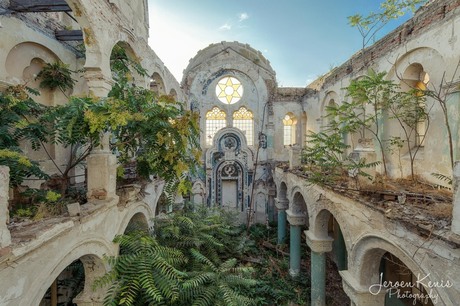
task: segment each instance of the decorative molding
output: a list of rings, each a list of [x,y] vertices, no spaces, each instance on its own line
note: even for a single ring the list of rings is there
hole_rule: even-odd
[[[314,235],[310,230],[306,230],[308,231],[305,231],[306,238],[306,242],[307,244],[313,252],[320,253],[324,253],[332,251],[332,243],[334,239],[329,237],[327,238],[319,238]]]
[[[296,214],[289,209],[286,211],[287,215],[287,219],[290,225],[293,226],[302,226],[307,224],[307,215],[305,214]]]
[[[287,210],[289,207],[289,200],[287,199],[283,199],[275,198],[275,205],[278,210]]]

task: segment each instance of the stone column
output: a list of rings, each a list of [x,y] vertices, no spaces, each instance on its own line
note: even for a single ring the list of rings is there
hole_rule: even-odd
[[[301,149],[299,145],[295,144],[290,147],[289,154],[289,169],[293,169],[301,165],[301,158],[300,153],[301,155]]]
[[[333,239],[329,237],[320,239],[314,236],[312,232],[308,230],[309,231],[305,231],[306,237],[306,241],[311,250],[311,306],[325,306],[326,299],[325,298],[326,265],[326,260],[325,253],[332,251],[332,245]]]
[[[6,166],[0,166],[0,258],[2,255],[2,249],[8,247],[11,243],[11,237],[9,229],[6,227],[9,222],[9,213],[8,209],[9,189],[9,168]]]
[[[106,133],[102,137],[100,147],[93,149],[92,153],[87,157],[88,195],[87,193],[88,200],[94,199],[103,200],[107,200],[116,197],[116,170],[117,164],[116,157],[110,152],[109,143],[109,139],[110,135]]]
[[[111,77],[111,73],[110,68],[101,69],[100,67],[85,67],[85,71],[84,76],[87,82],[90,94],[96,97],[107,97],[107,96],[111,89],[113,84],[113,81]],[[106,72],[103,71],[106,70]]]
[[[386,288],[382,287],[370,287],[362,286],[356,278],[347,270],[339,271],[342,279],[343,288],[345,292],[349,297],[351,301],[351,306],[364,306],[369,305],[382,306],[385,304],[385,300]]]
[[[282,199],[276,198],[275,201],[276,208],[278,209],[278,244],[282,244],[285,242],[286,234],[286,224],[287,220],[286,215],[286,211],[288,208],[289,201],[286,199]]]
[[[274,222],[275,220],[275,201],[276,189],[274,186],[270,186],[269,184],[268,195],[267,211],[268,217],[268,221],[270,222]]]
[[[296,277],[299,275],[300,271],[301,251],[300,253],[301,237],[301,227],[306,224],[306,215],[301,215],[295,214],[289,210],[286,211],[287,217],[288,222],[289,220],[290,226],[290,267],[289,272],[292,277]]]
[[[106,271],[106,269],[103,262],[95,256],[89,255],[80,258],[81,262],[83,263],[85,275],[85,282],[83,291],[78,294],[73,300],[72,302],[80,306],[100,306],[104,305],[103,301],[107,293],[107,287],[99,287],[93,288],[94,281],[104,275]]]
[[[460,161],[456,161],[454,165],[453,172],[453,205],[452,220],[451,231],[456,234],[460,235],[460,184]]]

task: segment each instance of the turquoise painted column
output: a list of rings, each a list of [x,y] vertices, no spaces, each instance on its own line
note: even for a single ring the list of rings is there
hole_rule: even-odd
[[[301,251],[300,253],[301,247],[301,227],[306,224],[306,216],[293,213],[290,209],[286,211],[287,217],[288,222],[289,220],[290,228],[290,265],[289,272],[292,277],[297,277],[300,273]]]
[[[286,215],[286,211],[284,210],[279,210],[278,213],[278,244],[284,244],[286,236],[286,222],[287,224]]]
[[[288,208],[289,201],[286,199],[282,199],[276,198],[275,201],[275,205],[278,210],[278,240],[278,244],[282,244],[285,243],[287,222],[286,211]]]
[[[325,291],[326,269],[326,262],[325,253],[332,251],[332,245],[333,239],[329,237],[322,238],[318,238],[309,230],[305,231],[306,237],[306,241],[311,250],[311,306],[326,306]]]
[[[300,273],[300,266],[301,254],[300,250],[301,238],[301,227],[298,225],[290,225],[290,267],[289,272],[292,277],[297,277]]]

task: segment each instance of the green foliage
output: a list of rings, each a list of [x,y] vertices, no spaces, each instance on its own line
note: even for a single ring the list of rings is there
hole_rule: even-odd
[[[104,301],[104,305],[157,305],[166,304],[176,301],[179,297],[179,281],[186,275],[175,267],[183,265],[188,259],[178,250],[162,246],[152,237],[145,233],[137,231],[129,234],[115,237],[114,242],[119,243],[121,251],[119,257],[106,257],[107,262],[112,268],[107,274],[95,281],[95,286],[109,286],[108,294]]]
[[[430,123],[429,110],[426,105],[426,96],[424,95],[422,90],[416,88],[408,91],[396,91],[392,93],[392,96],[386,108],[390,114],[390,119],[394,119],[399,123],[404,139],[398,142],[397,145],[405,144],[410,158],[411,177],[415,180],[415,173],[414,164],[416,156],[420,149],[421,145],[418,141],[422,143],[428,130]],[[419,131],[419,125],[419,124],[423,122],[424,131]],[[418,135],[419,132],[423,132],[423,136]]]
[[[356,14],[348,17],[348,21],[351,26],[358,29],[363,39],[362,44],[363,49],[374,39],[379,30],[381,30],[387,23],[404,15],[408,12],[413,12],[420,6],[427,2],[427,0],[386,0],[380,3],[380,10],[377,12],[370,12],[366,17],[360,14]]]
[[[124,78],[130,81],[132,80],[132,73],[134,72],[142,76],[147,76],[147,71],[140,64],[138,60],[131,58],[127,53],[121,44],[116,44],[112,50],[110,61],[111,61],[111,68],[115,79]]]
[[[38,163],[27,158],[19,147],[22,141],[30,143],[32,149],[37,150],[41,148],[49,133],[48,127],[40,118],[46,111],[45,107],[33,101],[30,95],[36,93],[32,90],[22,85],[8,87],[5,92],[0,93],[0,165],[7,165],[10,169],[10,186],[18,186],[27,178],[33,176],[40,178],[46,178],[48,177],[39,167]]]
[[[77,81],[72,78],[73,71],[69,69],[69,66],[60,61],[57,61],[53,63],[47,63],[38,74],[36,78],[40,80],[40,88],[47,88],[53,90],[59,88],[63,92],[69,89],[73,89],[74,85]]]
[[[118,154],[119,161],[123,164],[136,159],[138,175],[147,179],[150,175],[157,175],[166,180],[170,198],[175,196],[177,190],[183,194],[192,187],[187,182],[187,173],[193,173],[198,166],[199,152],[199,131],[198,114],[185,109],[183,104],[176,101],[170,96],[156,96],[150,90],[130,84],[129,79],[120,72],[117,77],[118,81],[113,87],[103,108],[88,111],[86,115],[91,121],[93,126],[109,126],[117,141],[112,145]]]
[[[325,132],[311,133],[308,137],[308,145],[303,154],[303,160],[310,172],[309,180],[315,183],[332,185],[347,172],[353,177],[362,176],[369,177],[363,169],[374,167],[378,163],[367,163],[364,159],[357,160],[344,156],[347,148],[343,143],[343,135],[350,134],[359,134],[360,139],[365,139],[370,136],[379,146],[385,175],[387,171],[386,154],[392,154],[397,150],[401,165],[401,148],[406,147],[410,157],[412,178],[415,178],[414,161],[420,147],[416,140],[420,122],[424,123],[425,130],[420,132],[425,136],[429,126],[429,108],[427,111],[425,91],[418,89],[402,91],[399,85],[390,80],[386,80],[386,72],[377,73],[369,69],[369,74],[351,82],[346,88],[348,100],[339,105],[327,107],[327,120],[329,124]],[[400,126],[400,133],[396,135],[389,135],[388,139],[382,139],[382,122],[385,114],[389,120],[396,120]]]
[[[109,264],[113,269],[96,282],[96,286],[109,286],[108,294],[103,305],[243,305],[251,305],[253,300],[239,293],[240,288],[248,288],[258,284],[251,276],[254,270],[250,267],[241,266],[234,257],[228,257],[227,249],[232,245],[231,241],[236,241],[238,231],[230,225],[231,221],[217,212],[199,209],[195,212],[187,210],[156,219],[154,236],[141,232],[135,232],[115,238],[115,242],[119,243],[121,251],[119,256],[107,258]]]
[[[302,159],[303,161],[311,172],[308,180],[316,184],[325,185],[329,185],[336,181],[341,177],[346,174],[346,166],[343,156],[348,146],[343,143],[343,138],[340,132],[325,133],[323,132],[315,133],[311,131],[307,138],[308,146],[302,151]]]

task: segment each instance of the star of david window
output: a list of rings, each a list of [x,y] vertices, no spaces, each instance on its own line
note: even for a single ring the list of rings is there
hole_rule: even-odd
[[[216,88],[216,96],[222,103],[227,104],[233,104],[238,102],[241,98],[243,94],[243,86],[239,80],[233,77],[224,77],[217,83]]]

